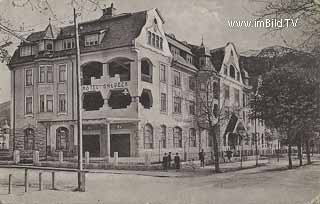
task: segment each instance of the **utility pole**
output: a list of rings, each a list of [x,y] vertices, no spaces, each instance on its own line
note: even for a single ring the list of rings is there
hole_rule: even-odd
[[[75,32],[76,60],[76,68],[77,88],[77,117],[77,126],[78,132],[77,130],[78,136],[77,134],[78,144],[78,191],[83,192],[85,191],[85,173],[83,172],[82,143],[82,113],[81,108],[82,110],[81,91],[81,80],[80,75],[81,71],[80,64],[80,55],[79,38],[79,34],[76,9],[75,8],[73,9],[74,13],[74,22]]]

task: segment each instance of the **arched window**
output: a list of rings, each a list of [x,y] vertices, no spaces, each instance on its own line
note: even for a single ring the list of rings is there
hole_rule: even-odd
[[[152,63],[147,59],[142,59],[141,62],[141,80],[144,81],[152,83],[152,71],[153,73],[152,67]]]
[[[33,129],[31,128],[27,128],[26,130],[25,128],[24,135],[24,149],[27,150],[33,150],[35,146],[35,134]]]
[[[165,125],[161,125],[160,129],[161,127],[161,140],[162,148],[166,148],[166,126]]]
[[[127,108],[127,106],[131,104],[132,100],[132,99],[129,93],[127,93],[126,89],[118,89],[116,90],[111,90],[110,92],[110,96],[108,100],[108,102],[109,106],[113,109],[123,109]]]
[[[182,148],[182,129],[179,127],[175,127],[173,130],[173,144],[175,148]]]
[[[145,149],[152,149],[153,147],[153,128],[150,124],[146,124],[144,130],[144,143]]]
[[[189,143],[190,147],[196,147],[196,130],[194,128],[190,128],[189,133]]]
[[[69,138],[69,130],[65,127],[59,127],[56,131],[56,150],[68,150],[69,148],[70,141]]]
[[[235,80],[235,69],[233,65],[230,65],[230,77],[234,78]]]
[[[130,74],[131,60],[126,58],[120,58],[122,57],[114,59],[108,63],[109,76],[114,78],[117,73],[120,77],[120,81],[130,81]]]
[[[149,109],[152,107],[153,103],[153,99],[152,95],[151,90],[147,89],[143,89],[140,99],[140,103],[142,104],[144,108]]]

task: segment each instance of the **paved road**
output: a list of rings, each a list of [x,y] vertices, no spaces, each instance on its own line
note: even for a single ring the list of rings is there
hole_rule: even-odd
[[[117,174],[95,173],[87,175],[87,192],[83,193],[75,192],[71,191],[76,185],[76,174],[63,172],[57,174],[57,191],[46,190],[38,192],[36,181],[38,172],[33,171],[30,176],[31,187],[29,193],[23,193],[23,184],[22,179],[24,174],[22,170],[11,170],[14,176],[15,182],[13,195],[6,195],[7,191],[5,185],[9,171],[6,169],[0,169],[0,200],[4,203],[34,204],[38,203],[71,204],[93,204],[97,203],[114,204],[192,204],[235,204],[303,204],[309,202],[320,193],[320,161],[311,166],[307,166],[291,170],[284,170],[287,163],[280,162],[280,164],[274,163],[263,167],[233,172],[205,176],[179,177],[157,177],[126,174]],[[50,174],[44,173],[44,182],[48,189],[50,185]]]

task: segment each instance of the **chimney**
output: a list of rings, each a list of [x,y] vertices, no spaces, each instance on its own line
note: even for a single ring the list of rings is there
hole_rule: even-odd
[[[111,5],[112,6],[102,9],[103,13],[103,17],[111,17],[115,15],[116,13],[116,7],[115,9],[112,2]]]

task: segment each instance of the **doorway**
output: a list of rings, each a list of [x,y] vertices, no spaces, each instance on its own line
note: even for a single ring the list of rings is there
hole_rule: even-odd
[[[90,153],[90,157],[100,157],[100,135],[83,135],[83,153],[87,151]]]
[[[121,157],[130,157],[130,134],[111,134],[110,137],[110,152],[112,157],[114,156],[114,152],[118,152],[118,156]]]

